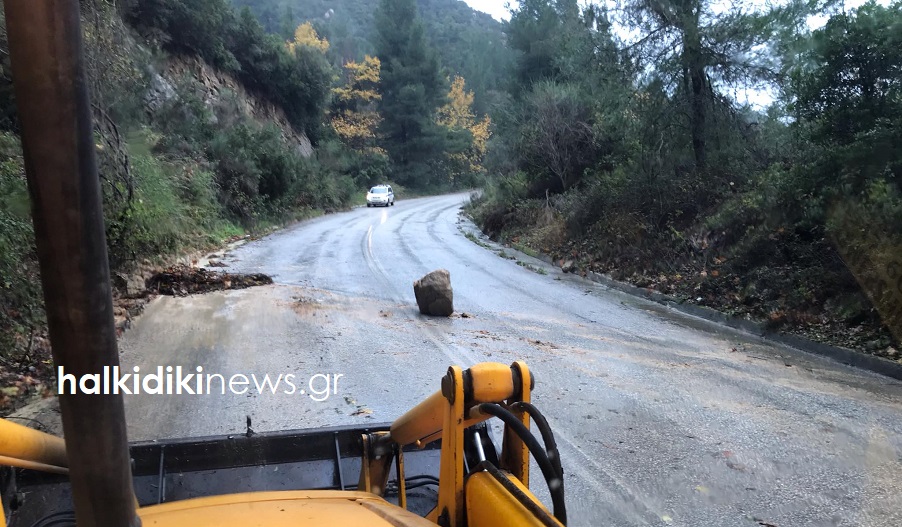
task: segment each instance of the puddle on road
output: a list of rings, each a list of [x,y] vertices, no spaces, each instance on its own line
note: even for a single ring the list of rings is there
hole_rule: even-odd
[[[369,324],[377,324],[383,327],[394,330],[405,330],[405,323],[413,321],[405,318],[405,311],[412,311],[411,306],[375,300],[371,298],[345,295],[323,289],[292,286],[294,290],[291,302],[281,302],[302,318],[322,316],[327,319],[330,313],[354,319]]]
[[[332,307],[331,305],[327,305],[320,299],[304,296],[296,296],[292,298],[294,301],[291,305],[292,310],[299,315],[304,316],[316,316],[317,312],[323,309],[327,309]]]

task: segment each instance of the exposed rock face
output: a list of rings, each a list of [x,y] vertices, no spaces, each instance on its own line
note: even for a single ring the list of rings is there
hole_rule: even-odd
[[[420,312],[428,315],[449,317],[453,312],[453,293],[450,282],[450,274],[447,270],[439,269],[428,274],[414,282],[414,292]]]
[[[156,72],[150,72],[150,84],[147,92],[145,96],[145,103],[148,109],[152,113],[158,111],[164,104],[177,97],[177,92],[170,82]]]
[[[313,152],[312,144],[304,132],[295,130],[289,122],[281,108],[249,92],[233,77],[217,70],[196,57],[175,56],[167,60],[159,74],[152,72],[151,79],[150,94],[145,102],[151,112],[156,111],[167,101],[178,96],[175,86],[189,78],[200,90],[200,95],[218,123],[228,127],[229,114],[236,112],[264,123],[272,123],[279,127],[285,140],[296,147],[299,154],[309,158]]]

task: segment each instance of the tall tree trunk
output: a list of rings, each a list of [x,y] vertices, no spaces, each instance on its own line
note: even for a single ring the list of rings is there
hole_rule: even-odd
[[[707,112],[706,99],[708,94],[698,21],[698,15],[696,11],[687,23],[683,33],[682,59],[684,75],[688,76],[685,82],[690,109],[690,128],[696,168],[703,169],[706,165],[706,122]]]

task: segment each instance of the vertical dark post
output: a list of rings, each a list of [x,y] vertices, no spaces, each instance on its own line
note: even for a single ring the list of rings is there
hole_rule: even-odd
[[[13,77],[22,133],[22,140],[50,335],[55,364],[78,377],[84,374],[103,374],[103,366],[119,365],[113,314],[101,195],[96,164],[90,104],[83,62],[78,0],[4,0]],[[129,459],[123,401],[120,395],[60,394],[60,402],[78,527],[138,527]]]

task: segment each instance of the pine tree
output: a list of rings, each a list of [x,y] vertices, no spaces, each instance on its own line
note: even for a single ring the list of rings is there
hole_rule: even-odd
[[[793,0],[783,5],[764,4],[760,6],[745,2],[732,2],[727,8],[714,0],[631,0],[624,5],[628,23],[638,30],[638,40],[630,47],[634,61],[641,66],[654,64],[658,77],[666,82],[684,102],[696,168],[703,169],[707,166],[711,141],[714,137],[711,120],[721,99],[719,89],[731,85],[753,86],[762,81],[777,80],[775,38],[804,26],[806,18],[831,0]]]
[[[290,38],[297,24],[291,5],[286,5],[282,20],[280,31],[283,38]]]
[[[391,160],[394,176],[398,182],[422,188],[436,183],[439,176],[435,170],[435,161],[440,158],[444,149],[445,135],[435,120],[436,110],[445,103],[446,83],[440,72],[437,56],[426,43],[423,26],[418,16],[415,0],[381,0],[376,16],[377,40],[376,47],[382,66],[380,113],[383,119],[380,128],[383,145]]]

